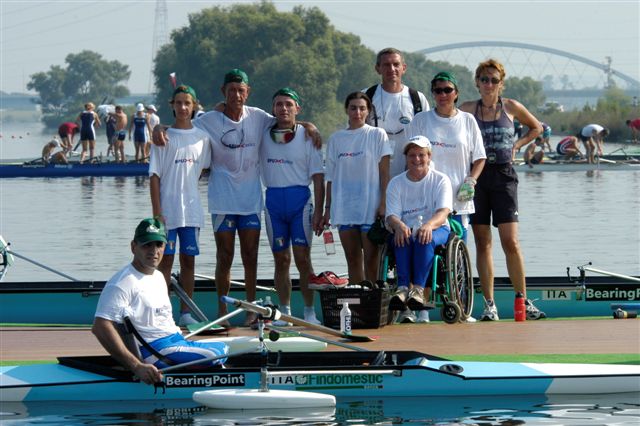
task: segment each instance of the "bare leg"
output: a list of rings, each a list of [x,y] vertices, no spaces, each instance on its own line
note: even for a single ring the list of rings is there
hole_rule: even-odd
[[[168,290],[170,285],[171,279],[171,273],[172,267],[174,260],[174,255],[164,255],[158,267],[158,269],[163,275],[165,279]]]
[[[195,256],[179,253],[180,267],[180,283],[182,287],[190,298],[193,299],[194,290],[195,284]],[[181,313],[184,312],[189,312],[190,310],[186,304],[181,301],[181,305],[180,309]]]
[[[506,259],[506,264],[509,277],[516,292],[523,293],[526,299],[526,287],[524,263],[518,239],[518,222],[498,224],[498,229],[501,243]]]
[[[274,281],[276,289],[277,290],[280,304],[290,306],[291,304],[291,286],[292,286],[289,272],[291,260],[291,253],[290,248],[276,252],[273,252],[275,264]]]
[[[310,247],[304,246],[293,246],[293,252],[295,263],[300,275],[299,282],[304,303],[306,307],[310,307],[314,306],[314,294],[313,290],[310,290],[308,286],[309,276],[313,271],[310,256]]]
[[[474,234],[474,238],[476,247],[476,265],[481,284],[483,295],[486,300],[493,300],[494,296],[493,290],[494,286],[494,276],[492,250],[492,238],[490,225],[472,225],[472,229]]]
[[[216,262],[215,275],[216,289],[218,297],[218,316],[220,317],[228,313],[227,305],[220,301],[220,296],[228,296],[230,287],[230,273],[234,255],[235,231],[214,232],[216,247]]]
[[[88,145],[87,146],[88,142],[87,140],[83,140],[82,142],[81,140],[82,149],[80,157],[80,163],[83,163],[85,158],[86,158]]]
[[[365,275],[366,279],[374,283],[378,278],[378,271],[380,260],[380,251],[379,246],[371,242],[367,236],[367,232],[361,232],[360,236],[363,249],[364,257],[364,263]]]
[[[95,156],[95,140],[90,140],[89,143],[90,156],[89,159],[93,159]]]
[[[346,258],[350,284],[356,284],[362,282],[365,278],[363,253],[361,239],[359,230],[351,229],[352,230],[340,231],[339,232],[340,239]]]
[[[238,231],[240,242],[241,257],[244,269],[244,279],[246,294],[246,300],[251,301],[256,301],[257,270],[257,261],[260,230],[254,229],[244,229]],[[257,315],[252,313],[247,313],[245,325],[249,325]]]

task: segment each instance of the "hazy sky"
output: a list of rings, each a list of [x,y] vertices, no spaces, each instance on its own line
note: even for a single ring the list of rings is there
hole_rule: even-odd
[[[390,46],[409,51],[458,42],[498,40],[528,43],[564,50],[602,63],[607,55],[613,57],[613,68],[640,80],[640,1],[550,1],[538,0],[482,1],[478,0],[464,1],[299,1],[274,1],[279,10],[288,11],[295,5],[318,6],[338,30],[356,34],[367,47],[376,50]],[[117,60],[129,66],[132,72],[128,85],[133,93],[146,92],[149,87],[156,1],[132,0],[68,1],[0,0],[0,90],[7,92],[25,92],[31,74],[49,69],[51,65],[63,65],[66,55],[87,49],[99,52],[106,60]],[[214,5],[226,5],[239,2],[167,0],[169,31],[187,24],[189,14]]]

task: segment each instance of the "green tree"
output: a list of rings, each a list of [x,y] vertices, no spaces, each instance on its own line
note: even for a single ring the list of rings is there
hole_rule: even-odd
[[[98,104],[117,97],[128,96],[129,90],[123,83],[127,81],[131,74],[127,66],[117,61],[105,61],[100,54],[86,50],[76,54],[69,54],[65,59],[66,67],[56,66],[51,66],[49,71],[33,74],[27,85],[28,89],[38,92],[43,114],[42,121],[49,126],[57,126],[60,122],[74,119],[84,103],[91,101]]]
[[[543,105],[546,98],[543,91],[541,82],[536,81],[529,77],[525,77],[521,79],[517,77],[510,77],[505,80],[504,87],[504,97],[515,99],[521,103],[531,112],[535,114],[539,107]]]

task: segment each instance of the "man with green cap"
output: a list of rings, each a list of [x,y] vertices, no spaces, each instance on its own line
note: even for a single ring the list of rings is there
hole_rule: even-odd
[[[310,253],[313,234],[320,235],[322,231],[322,221],[324,198],[324,171],[321,150],[314,147],[307,139],[304,128],[296,122],[296,117],[301,110],[299,94],[294,90],[287,87],[277,90],[272,99],[272,112],[278,122],[264,132],[260,148],[262,181],[266,189],[265,212],[265,224],[270,245],[274,256],[275,266],[274,281],[283,313],[290,315],[291,283],[289,272],[291,261],[291,249],[299,272],[301,290],[304,301],[304,319],[309,322],[320,324],[315,315],[313,291],[308,288],[309,278],[313,273]],[[312,200],[309,186],[313,180],[314,194]],[[284,323],[275,325],[289,325]]]
[[[163,379],[159,369],[172,364],[178,364],[190,361],[221,356],[217,361],[207,361],[209,365],[223,363],[229,347],[221,342],[202,343],[185,340],[173,319],[172,308],[164,277],[156,268],[160,264],[167,240],[164,224],[157,219],[149,218],[141,221],[136,228],[134,237],[130,244],[133,255],[133,261],[118,272],[107,282],[100,296],[95,315],[92,331],[99,341],[109,354],[144,382],[150,384],[159,382]],[[127,316],[143,342],[139,348],[140,357],[128,348],[118,330],[118,324],[123,324]]]

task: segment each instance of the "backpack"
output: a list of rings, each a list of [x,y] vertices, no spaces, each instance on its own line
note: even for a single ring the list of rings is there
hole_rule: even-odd
[[[372,110],[367,118],[366,123],[378,128],[378,121],[377,114],[375,108],[373,104],[373,97],[379,85],[377,84],[368,88],[365,93],[372,101]],[[422,111],[422,107],[419,96],[418,91],[412,88],[409,88],[409,93],[410,97],[413,107],[414,116],[418,113]]]

